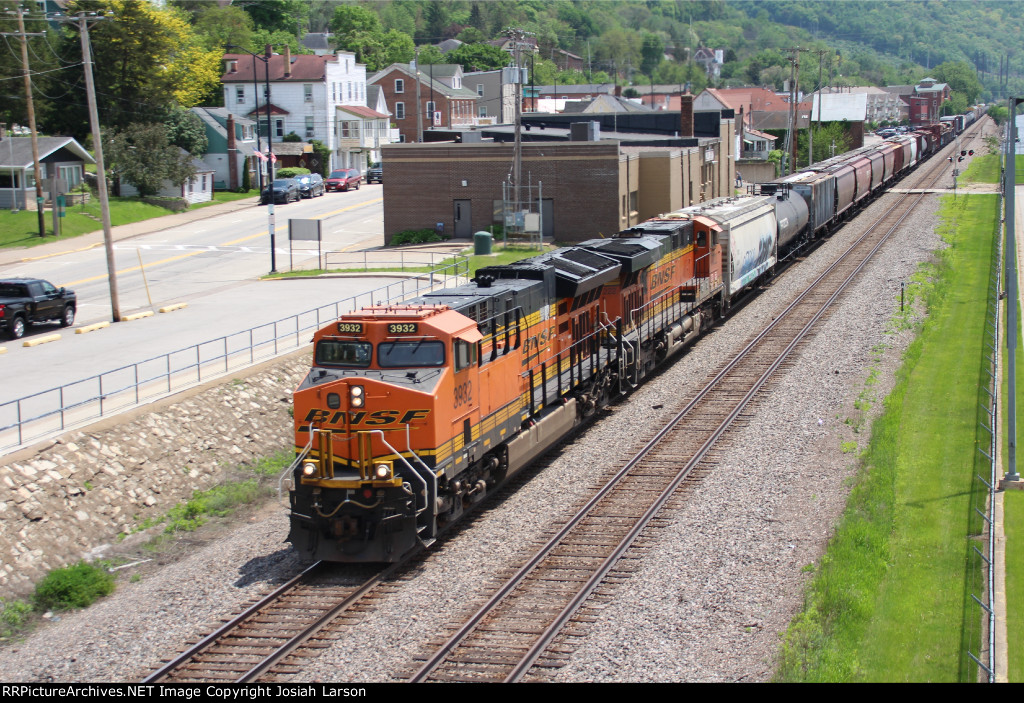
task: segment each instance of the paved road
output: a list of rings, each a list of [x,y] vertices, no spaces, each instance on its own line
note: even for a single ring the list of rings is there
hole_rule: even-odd
[[[62,340],[30,348],[0,339],[7,352],[0,357],[0,403],[283,318],[395,282],[380,276],[313,280],[258,280],[270,267],[267,208],[246,202],[212,218],[173,224],[202,214],[202,210],[114,230],[121,314],[151,309],[139,261],[141,256],[154,307],[187,301],[187,309],[121,324],[83,335],[51,325],[33,326],[26,340],[60,332]],[[5,252],[0,267],[2,276],[37,276],[74,289],[80,298],[76,327],[111,318],[105,256],[99,234],[17,252]],[[277,270],[288,269],[287,218],[292,217],[323,219],[326,250],[356,249],[382,243],[383,231],[380,185],[348,193],[339,193],[276,207]],[[310,263],[317,257],[315,252],[296,252],[296,264]]]

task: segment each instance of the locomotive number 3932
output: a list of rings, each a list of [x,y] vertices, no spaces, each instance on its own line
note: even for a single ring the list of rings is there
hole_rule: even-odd
[[[457,408],[472,401],[472,381],[465,381],[467,382],[455,386],[454,395],[454,407]]]

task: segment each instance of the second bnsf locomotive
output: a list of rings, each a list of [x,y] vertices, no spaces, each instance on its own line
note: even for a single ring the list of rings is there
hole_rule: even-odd
[[[681,350],[727,312],[734,301],[774,270],[776,264],[828,230],[942,144],[926,130],[825,163],[737,198],[722,199],[663,215],[608,239],[595,239],[511,264],[479,269],[472,283],[427,294],[398,305],[372,306],[343,316],[315,333],[312,369],[293,395],[297,458],[290,488],[291,525],[288,539],[306,557],[333,561],[394,562],[418,545],[429,545],[445,526],[593,414],[603,403],[636,387],[662,361]]]

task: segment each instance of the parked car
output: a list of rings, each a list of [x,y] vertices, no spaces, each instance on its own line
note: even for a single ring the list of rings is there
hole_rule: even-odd
[[[371,165],[367,171],[366,180],[368,184],[376,182],[383,184],[383,172],[382,163],[378,162]]]
[[[301,175],[294,178],[299,184],[300,197],[309,198],[324,195],[325,191],[323,177],[318,173],[310,173],[312,174]]]
[[[267,204],[272,196],[274,203],[281,202],[286,203],[299,200],[301,196],[298,182],[293,178],[286,179],[275,179],[272,184],[264,188],[261,195],[260,205]]]
[[[75,293],[62,287],[58,289],[47,281],[39,279],[19,278],[0,279],[0,329],[13,339],[21,339],[29,325],[40,322],[55,321],[66,327],[73,324],[77,307],[77,298]]]
[[[329,176],[325,181],[326,191],[347,191],[351,189],[359,189],[362,176],[360,172],[356,169],[340,169],[331,172]]]

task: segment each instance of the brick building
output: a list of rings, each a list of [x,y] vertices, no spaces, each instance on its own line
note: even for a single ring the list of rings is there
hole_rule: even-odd
[[[642,135],[633,146],[616,138],[587,141],[538,141],[523,143],[522,174],[524,183],[541,184],[543,235],[547,241],[572,242],[615,233],[664,212],[732,194],[735,175],[735,122],[730,111],[727,117],[715,112],[719,133],[715,137],[669,136],[662,147],[653,135]],[[502,221],[502,185],[508,177],[513,158],[514,144],[466,140],[462,143],[400,144],[382,148],[387,174],[384,184],[384,224],[386,241],[400,231],[433,227],[442,222],[448,235],[463,239]],[[685,110],[672,124],[680,134],[694,134],[694,114]],[[685,108],[692,108],[692,98],[684,101]]]
[[[461,66],[456,64],[442,64],[415,66],[396,63],[378,72],[368,80],[369,84],[379,86],[390,109],[393,122],[398,129],[400,142],[418,142],[418,128],[426,132],[433,127],[446,128],[477,125],[477,92],[462,86],[463,74]]]

